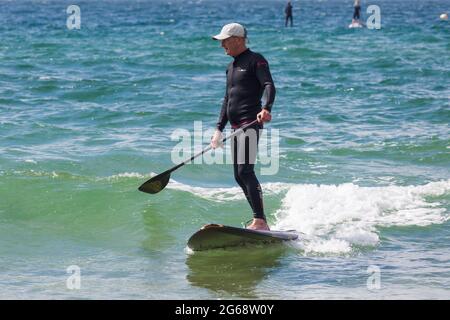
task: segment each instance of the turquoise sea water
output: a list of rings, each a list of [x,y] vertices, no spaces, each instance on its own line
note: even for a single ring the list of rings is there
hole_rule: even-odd
[[[373,3],[381,8],[381,30],[348,29],[353,10],[351,1],[294,1],[294,28],[283,28],[283,1],[228,1],[225,9],[222,1],[0,1],[0,299],[208,299],[249,298],[286,299],[357,298],[370,299],[417,298],[450,299],[450,285],[450,25],[438,16],[450,9],[450,1],[363,1],[363,20],[367,6]],[[288,245],[221,250],[193,254],[185,248],[188,237],[204,224],[213,222],[239,226],[251,217],[250,209],[234,181],[230,165],[189,164],[175,172],[167,188],[155,196],[137,192],[137,187],[152,175],[172,167],[171,152],[178,142],[170,137],[176,129],[194,130],[194,121],[202,121],[203,130],[214,128],[224,91],[226,66],[230,59],[210,36],[219,32],[223,24],[236,21],[247,25],[252,50],[262,53],[270,63],[277,90],[272,122],[266,126],[268,134],[279,129],[279,169],[275,175],[263,175],[256,169],[264,190],[266,214],[273,229],[295,229],[302,233],[300,241]],[[66,29],[66,8],[73,3],[81,8],[81,30]],[[81,269],[81,289],[67,289],[68,267],[75,265]],[[379,289],[366,286],[379,274]]]

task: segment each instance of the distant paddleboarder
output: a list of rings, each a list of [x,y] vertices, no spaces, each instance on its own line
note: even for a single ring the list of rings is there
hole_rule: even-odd
[[[352,22],[349,26],[349,28],[361,28],[365,25],[360,21],[360,15],[361,9],[360,0],[355,0],[354,3],[354,10],[353,15]]]
[[[246,228],[258,230],[269,230],[264,212],[262,190],[254,171],[254,165],[256,158],[256,151],[259,138],[259,132],[264,122],[271,120],[271,110],[275,97],[275,88],[267,60],[260,54],[252,51],[246,47],[247,33],[245,28],[236,22],[224,26],[219,34],[213,37],[214,40],[219,40],[227,55],[231,56],[235,59],[229,63],[226,73],[226,91],[216,129],[211,141],[211,147],[216,148],[222,145],[222,132],[228,121],[235,130],[257,119],[257,123],[244,130],[254,130],[245,133],[256,133],[256,139],[249,139],[243,140],[235,137],[232,146],[234,174],[235,179],[243,191],[253,211],[253,222]],[[264,92],[266,96],[265,105],[261,106],[261,99]],[[238,151],[243,150],[245,156],[243,162],[240,154],[238,157]]]
[[[293,23],[292,6],[291,1],[288,1],[286,6],[285,9],[285,27],[289,26],[288,25],[288,21],[290,20],[290,26],[293,27]]]
[[[361,12],[360,0],[355,0],[354,3],[354,7],[353,20],[355,20],[359,22],[360,18],[360,10]]]

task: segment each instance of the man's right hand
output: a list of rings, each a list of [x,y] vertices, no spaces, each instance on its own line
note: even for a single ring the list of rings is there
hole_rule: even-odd
[[[223,146],[223,141],[222,132],[219,130],[217,128],[214,134],[211,139],[211,143],[210,144],[213,149],[215,149]]]

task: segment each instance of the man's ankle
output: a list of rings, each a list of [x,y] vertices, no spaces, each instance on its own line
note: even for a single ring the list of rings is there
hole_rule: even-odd
[[[252,222],[249,227],[250,229],[261,230],[270,230],[270,229],[265,219],[259,218],[254,218]]]

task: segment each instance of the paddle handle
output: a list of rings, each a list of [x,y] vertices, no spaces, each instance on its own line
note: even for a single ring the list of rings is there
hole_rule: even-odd
[[[199,156],[207,152],[212,149],[211,145],[210,145],[204,149],[183,162],[179,164],[170,170],[170,172],[174,171],[187,163],[191,162],[193,160]],[[257,120],[253,120],[253,121],[243,126],[228,136],[222,139],[222,143],[223,143],[227,140],[239,134],[249,127],[257,123]]]

